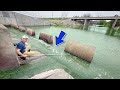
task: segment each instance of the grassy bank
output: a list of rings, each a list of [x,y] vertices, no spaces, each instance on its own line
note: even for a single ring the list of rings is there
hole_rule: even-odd
[[[120,37],[120,27],[118,27],[114,29],[114,33],[115,31],[114,36],[119,37]]]
[[[120,37],[120,26],[119,28],[120,24],[120,20],[117,21],[115,27],[116,28],[112,28],[112,26],[114,22],[114,20],[112,20],[108,22],[104,21],[106,20],[102,20],[97,24],[99,25],[103,25],[103,27],[108,27],[107,32],[106,30],[106,35],[118,37]]]
[[[75,26],[69,25],[65,25],[60,23],[59,25],[58,23],[53,26],[58,27],[66,27],[75,29],[79,29],[82,30],[83,28],[83,26],[81,25],[73,25]]]
[[[40,18],[38,19],[47,20],[64,20],[69,18]]]

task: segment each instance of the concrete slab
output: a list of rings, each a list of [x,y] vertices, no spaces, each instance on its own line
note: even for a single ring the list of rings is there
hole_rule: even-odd
[[[54,69],[56,70],[51,70],[43,72],[32,77],[29,79],[74,79],[71,75],[64,71],[66,70],[63,69]]]

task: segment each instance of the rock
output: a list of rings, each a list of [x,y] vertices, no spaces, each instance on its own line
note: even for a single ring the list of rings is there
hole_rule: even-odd
[[[18,27],[20,31],[25,32],[26,30],[26,28],[21,26]]]
[[[11,69],[19,66],[20,65],[19,61],[15,52],[15,49],[11,39],[10,34],[7,30],[4,30],[0,29],[0,70],[9,69]]]
[[[0,29],[4,29],[2,30],[8,29],[2,24],[0,24]]]
[[[65,71],[64,69],[54,69],[56,70],[51,70],[43,72],[32,77],[29,79],[75,79],[73,77],[66,72]]]
[[[15,29],[19,29],[18,28],[17,24],[10,24],[12,28],[13,26]]]

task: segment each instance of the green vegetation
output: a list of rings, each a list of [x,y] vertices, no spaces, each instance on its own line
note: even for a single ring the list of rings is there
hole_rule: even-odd
[[[106,35],[109,35],[110,31],[110,28],[108,28],[106,32]]]
[[[97,24],[99,25],[103,25],[103,27],[107,26],[108,23],[104,20],[99,21]]]
[[[72,25],[74,26],[67,24],[65,25],[61,22],[54,22],[55,26],[58,27],[66,27],[71,28],[78,29],[82,30],[83,29],[83,25]]]
[[[119,33],[120,35],[120,27],[117,29],[117,33]]]
[[[85,30],[89,30],[89,26],[85,26],[85,28],[83,25],[84,29]]]
[[[108,22],[106,20],[102,20],[100,21],[96,24],[103,26],[103,27],[107,27],[111,28],[114,21],[112,20]],[[118,20],[116,24],[116,26],[120,26],[120,21]]]
[[[115,32],[114,36],[119,37],[120,37],[120,27],[115,28],[116,32]]]
[[[98,25],[103,25],[103,27],[108,27],[108,30],[106,31],[106,35],[114,36],[118,36],[120,32],[120,29],[119,31],[120,28],[116,28],[112,28],[112,26],[114,22],[113,20],[112,20],[108,22],[106,20],[102,20],[98,22]],[[118,20],[115,26],[116,27],[120,26],[120,20]]]
[[[38,19],[47,20],[64,20],[69,18],[40,18]]]
[[[63,26],[65,25],[61,22],[52,22],[57,26]]]
[[[80,25],[78,26],[73,27],[71,28],[83,30],[83,25]]]

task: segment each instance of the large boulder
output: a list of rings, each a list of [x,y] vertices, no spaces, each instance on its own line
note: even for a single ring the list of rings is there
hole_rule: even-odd
[[[54,69],[56,70],[51,70],[43,72],[32,77],[29,79],[74,79],[71,75],[64,71],[66,70],[63,69]]]
[[[18,29],[18,25],[16,24],[11,23],[11,25],[10,23],[11,27]]]
[[[2,24],[0,24],[0,29],[4,29],[2,30],[8,29]]]
[[[18,27],[20,31],[25,32],[26,30],[26,28],[22,26],[20,26]]]
[[[10,34],[7,32],[7,30],[0,29],[0,70],[9,69],[11,69],[19,66],[20,64],[18,60],[17,56],[15,52],[15,49],[12,42]]]

